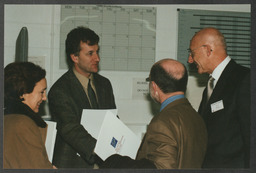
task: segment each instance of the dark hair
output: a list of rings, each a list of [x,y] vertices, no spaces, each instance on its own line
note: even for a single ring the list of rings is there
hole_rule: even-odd
[[[68,34],[65,42],[66,46],[66,54],[67,62],[70,69],[73,65],[73,62],[70,56],[70,54],[74,54],[74,55],[78,56],[81,49],[80,44],[82,42],[86,43],[89,45],[95,45],[99,43],[99,36],[92,30],[88,28],[80,26],[70,31]]]
[[[155,82],[162,91],[164,93],[170,93],[180,91],[186,92],[187,86],[188,76],[187,72],[186,67],[182,64],[184,68],[184,73],[183,73],[181,78],[178,79],[174,77],[174,75],[165,71],[166,70],[162,67],[161,63],[157,63],[153,65],[150,72],[150,80]]]
[[[23,95],[24,94],[33,92],[34,86],[35,88],[36,83],[45,78],[46,72],[46,71],[39,66],[34,64],[30,62],[15,62],[7,65],[4,69],[4,97],[5,103],[8,103],[8,101],[20,101],[24,100],[19,97]]]

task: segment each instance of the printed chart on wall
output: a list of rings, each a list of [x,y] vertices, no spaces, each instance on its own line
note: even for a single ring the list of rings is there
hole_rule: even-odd
[[[152,7],[142,7],[120,6],[88,5],[61,5],[60,46],[60,56],[59,69],[68,69],[65,57],[65,40],[69,31],[78,26],[86,26],[93,30],[99,35],[100,39],[100,70],[123,71],[149,71],[155,60],[155,49],[156,27],[156,8]]]

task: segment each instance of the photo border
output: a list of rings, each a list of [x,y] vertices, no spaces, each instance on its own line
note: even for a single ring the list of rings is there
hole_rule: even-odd
[[[0,57],[0,97],[2,98],[0,102],[1,115],[0,118],[0,144],[1,148],[0,153],[0,166],[1,172],[23,172],[25,173],[34,172],[38,173],[53,172],[69,173],[74,172],[108,172],[125,173],[123,172],[142,173],[146,172],[149,173],[181,172],[192,173],[204,172],[215,173],[233,173],[256,172],[256,115],[256,105],[256,90],[255,86],[256,82],[256,74],[255,76],[256,68],[256,25],[255,27],[256,19],[256,9],[254,0],[191,0],[1,0],[0,5]],[[4,87],[3,83],[4,55],[4,5],[10,5],[13,4],[49,5],[68,4],[81,4],[96,5],[103,4],[126,5],[141,5],[145,4],[158,5],[164,5],[179,4],[184,5],[191,4],[195,5],[226,4],[251,4],[251,150],[250,169],[197,169],[199,170],[182,169],[178,170],[174,169],[163,170],[161,169],[157,170],[149,169],[88,169],[68,169],[46,170],[37,169],[35,170],[20,170],[14,169],[10,170],[6,169],[3,170],[3,99]]]

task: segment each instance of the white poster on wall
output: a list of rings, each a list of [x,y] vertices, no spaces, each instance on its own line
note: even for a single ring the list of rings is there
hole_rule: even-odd
[[[149,92],[149,82],[147,82],[145,78],[133,78],[132,96],[133,99],[147,99]]]

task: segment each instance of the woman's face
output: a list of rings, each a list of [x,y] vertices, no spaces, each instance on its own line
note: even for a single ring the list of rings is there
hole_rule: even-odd
[[[32,93],[29,93],[23,94],[24,101],[22,101],[23,103],[27,105],[36,113],[40,112],[39,111],[39,107],[42,102],[46,100],[46,91],[47,83],[45,78],[43,78],[43,79],[36,83],[35,87],[34,88]]]

